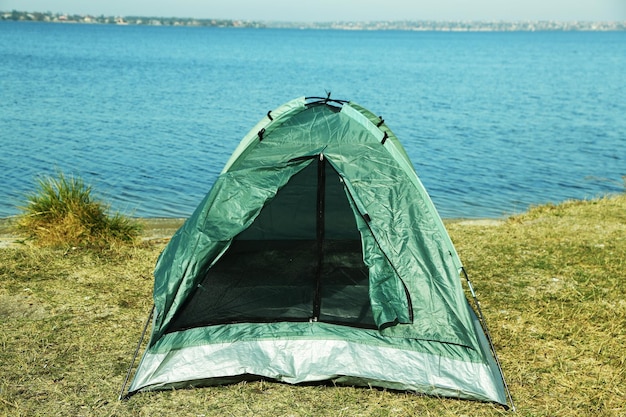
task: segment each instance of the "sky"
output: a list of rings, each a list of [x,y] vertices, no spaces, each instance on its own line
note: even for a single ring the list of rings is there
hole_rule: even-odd
[[[0,10],[7,11],[13,10],[115,16],[151,16],[232,19],[237,20],[322,22],[333,21],[419,20],[493,20],[516,21],[530,20],[583,21],[626,21],[626,0],[383,0],[311,0],[307,1],[287,0],[174,0],[165,1],[153,0],[0,0]]]

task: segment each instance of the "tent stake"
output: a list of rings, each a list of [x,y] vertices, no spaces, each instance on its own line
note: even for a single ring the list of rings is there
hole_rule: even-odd
[[[153,305],[146,321],[141,335],[136,348],[131,362],[129,367],[123,384],[119,395],[118,400],[124,400],[129,398],[129,394],[123,395],[130,377],[142,343],[144,339],[147,329],[152,318],[154,312],[155,306]]]
[[[461,269],[468,285],[471,294],[475,304],[478,316],[480,322],[490,347],[492,354],[497,365],[499,370],[506,393],[509,401],[511,405],[511,411],[516,412],[516,409],[507,383],[498,357],[492,340],[491,335],[487,326],[486,321],[482,313],[478,299],[468,275],[465,269],[462,267]]]

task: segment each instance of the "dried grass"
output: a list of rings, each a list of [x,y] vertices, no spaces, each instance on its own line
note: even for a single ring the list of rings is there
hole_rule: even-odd
[[[160,240],[106,252],[83,249],[67,250],[24,246],[0,248],[0,318],[4,325],[0,337],[0,415],[15,416],[367,416],[493,416],[509,414],[500,407],[481,403],[418,396],[400,392],[326,385],[294,386],[264,381],[201,389],[141,394],[124,403],[116,399],[139,334],[151,306],[152,268],[165,242]],[[477,291],[520,416],[626,416],[626,195],[611,198],[538,207],[496,225],[453,222],[446,224]]]
[[[17,231],[32,239],[37,245],[60,247],[86,246],[94,248],[106,248],[134,242],[140,232],[141,228],[139,223],[118,213],[110,215],[108,206],[92,197],[92,188],[84,183],[80,177],[67,177],[60,171],[56,177],[43,177],[38,179],[35,191],[26,196],[26,204],[21,208],[22,214],[17,217]]]

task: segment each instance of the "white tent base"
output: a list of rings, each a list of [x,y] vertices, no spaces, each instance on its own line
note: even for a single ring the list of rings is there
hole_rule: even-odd
[[[271,340],[245,341],[194,346],[162,353],[146,353],[129,392],[177,388],[181,387],[214,385],[234,376],[255,375],[293,384],[329,380],[345,385],[370,386],[411,391],[428,395],[477,400],[507,404],[500,376],[487,365],[480,363],[470,363],[420,352],[364,344],[340,340]]]

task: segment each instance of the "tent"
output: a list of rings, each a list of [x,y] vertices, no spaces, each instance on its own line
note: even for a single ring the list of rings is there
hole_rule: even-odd
[[[424,394],[495,402],[506,406],[510,396],[486,328],[467,300],[462,284],[463,266],[441,220],[401,144],[382,119],[355,103],[325,98],[297,98],[268,113],[239,144],[204,200],[176,233],[158,259],[154,274],[154,313],[151,336],[127,394],[144,391],[214,385],[256,378],[295,383],[331,380],[335,383],[413,391]]]

